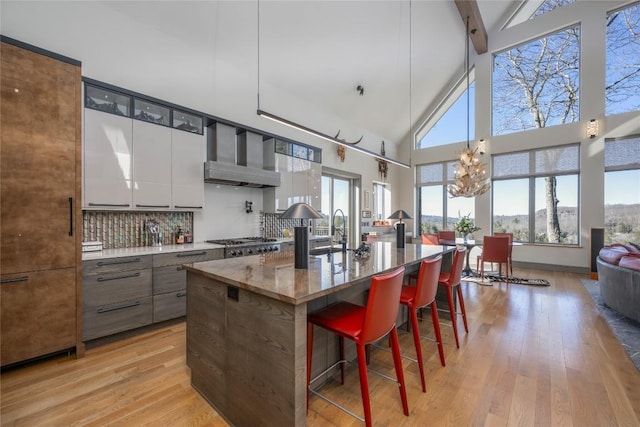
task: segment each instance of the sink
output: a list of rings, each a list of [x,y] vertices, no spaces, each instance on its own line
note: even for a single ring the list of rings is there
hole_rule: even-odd
[[[324,246],[318,247],[311,249],[309,249],[309,254],[312,255],[325,255],[331,253],[337,252],[341,252],[341,248],[342,249],[340,245],[336,245],[332,246]]]

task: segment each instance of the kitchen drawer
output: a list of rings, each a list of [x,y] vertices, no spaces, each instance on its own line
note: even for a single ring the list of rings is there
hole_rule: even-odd
[[[180,265],[168,265],[170,266],[156,267],[153,268],[153,294],[155,295],[186,288],[186,270]]]
[[[96,307],[89,311],[83,312],[83,341],[89,340],[148,325],[152,323],[153,310],[152,297],[147,297]]]
[[[83,311],[89,311],[96,307],[100,306],[139,298],[150,297],[152,294],[152,269],[148,268],[140,270],[108,273],[83,277]]]
[[[280,247],[280,251],[282,252],[287,251],[294,251],[294,248],[295,246],[293,241],[289,242],[285,242],[281,243]]]
[[[116,258],[110,258],[95,260],[83,261],[82,265],[83,271],[83,277],[91,275],[111,273],[150,268],[152,267],[152,255],[145,255],[143,256],[122,257]]]
[[[220,248],[215,249],[199,250],[161,254],[153,255],[153,268],[171,265],[177,265],[210,260],[220,259],[224,258],[224,249]]]
[[[153,296],[153,322],[159,322],[187,315],[186,314],[186,289],[181,289],[181,290]]]

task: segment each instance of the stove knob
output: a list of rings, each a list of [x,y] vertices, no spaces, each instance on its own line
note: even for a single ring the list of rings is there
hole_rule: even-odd
[[[268,247],[267,249],[269,252],[273,251],[273,248],[272,247]]]
[[[240,249],[236,252],[238,252],[238,256],[242,256],[243,255],[243,251],[244,250]]]
[[[273,250],[275,252],[279,251],[279,249],[276,245],[275,247],[274,245]]]
[[[249,255],[253,254],[253,250],[251,249],[247,249],[247,254]]]
[[[263,252],[263,248],[262,247],[258,247],[257,250],[258,253],[262,253]]]
[[[229,252],[230,256],[236,256],[236,251],[234,250],[232,250]]]

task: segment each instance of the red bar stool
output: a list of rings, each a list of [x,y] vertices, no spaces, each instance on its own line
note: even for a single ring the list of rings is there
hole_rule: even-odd
[[[449,309],[457,348],[459,348],[459,343],[457,327],[457,315],[453,301],[453,288],[456,288],[464,324],[465,330],[468,334],[468,328],[463,296],[460,286],[462,271],[466,249],[463,247],[459,247],[455,252],[452,266],[450,272],[441,272],[438,280],[440,285],[446,286]]]
[[[442,260],[441,256],[436,257],[422,260],[420,267],[416,286],[403,286],[400,298],[400,304],[407,306],[413,331],[413,335],[416,352],[417,360],[419,367],[423,392],[426,392],[426,386],[421,345],[421,338],[418,325],[417,310],[430,305],[433,325],[441,363],[445,367],[445,360],[438,315],[436,301],[435,301]]]
[[[409,413],[396,324],[404,272],[404,266],[395,271],[387,274],[376,275],[372,278],[366,307],[346,302],[341,302],[314,313],[308,314],[307,335],[307,408],[309,401],[309,391],[315,394],[353,416],[365,422],[367,427],[372,426],[365,346],[374,343],[389,334],[396,375],[396,379],[384,377],[398,382],[404,413],[407,417]],[[311,384],[339,363],[343,374],[344,370],[344,338],[352,339],[356,345],[362,398],[365,418],[364,420],[311,388]],[[312,380],[311,375],[312,352],[313,346],[313,325],[324,328],[338,335],[340,342],[340,360]]]
[[[447,244],[454,245],[455,243],[455,231],[450,231],[444,230],[446,231],[440,231],[437,233],[439,244]]]

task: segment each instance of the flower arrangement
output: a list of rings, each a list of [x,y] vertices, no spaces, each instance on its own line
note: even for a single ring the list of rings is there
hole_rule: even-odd
[[[470,218],[470,212],[469,214],[460,218],[456,223],[454,227],[455,231],[456,231],[465,236],[481,229],[474,224],[474,223]]]

